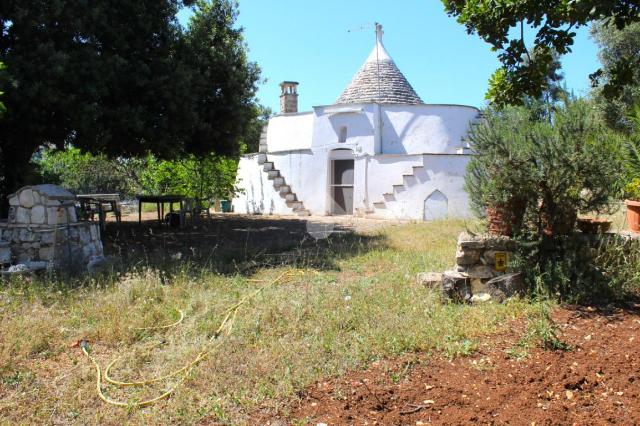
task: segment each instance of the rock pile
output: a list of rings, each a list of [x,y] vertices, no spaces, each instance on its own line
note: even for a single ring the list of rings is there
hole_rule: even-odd
[[[501,302],[507,298],[516,294],[524,294],[525,289],[522,275],[517,271],[512,270],[510,263],[513,258],[516,247],[515,241],[506,237],[487,235],[472,235],[463,231],[458,238],[456,257],[456,268],[442,274],[434,273],[420,273],[417,278],[418,282],[432,288],[439,288],[445,299],[463,302],[478,302],[492,300]]]
[[[98,225],[90,222],[78,222],[75,209],[75,196],[62,188],[49,184],[21,188],[18,192],[9,196],[10,211],[8,219],[0,223],[0,265],[22,264],[31,269],[39,269],[51,267],[60,268],[84,268],[91,259],[103,255],[103,250]]]

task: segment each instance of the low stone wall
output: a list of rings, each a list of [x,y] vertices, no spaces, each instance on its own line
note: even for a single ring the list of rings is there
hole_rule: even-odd
[[[472,293],[482,292],[486,290],[485,285],[489,280],[509,272],[517,272],[510,269],[509,264],[513,259],[516,247],[515,241],[507,237],[487,235],[472,235],[466,232],[464,232],[459,235],[456,256],[456,263],[457,271],[468,277]]]
[[[86,269],[87,264],[95,257],[103,256],[103,251],[98,224],[90,222],[78,222],[75,209],[75,196],[67,191],[54,185],[46,184],[26,187],[9,196],[10,211],[8,219],[0,224],[0,266],[21,265],[31,270],[53,267],[57,269],[72,270]]]
[[[100,238],[98,225],[90,222],[78,222],[72,224],[55,227],[31,225],[10,225],[6,223],[0,223],[0,263],[20,263],[38,267],[73,268],[83,268],[93,256],[103,256],[103,248]]]
[[[510,265],[516,250],[516,242],[506,237],[483,235],[473,235],[463,231],[458,238],[455,269],[441,273],[428,272],[418,274],[418,282],[431,288],[439,289],[444,299],[462,302],[480,302],[493,301],[500,302],[515,294],[524,294],[524,285],[521,274],[513,269]]]

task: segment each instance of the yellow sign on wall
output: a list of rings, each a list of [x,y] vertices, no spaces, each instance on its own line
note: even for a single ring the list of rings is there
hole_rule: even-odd
[[[495,270],[499,272],[503,272],[506,271],[507,263],[507,253],[505,252],[496,252],[495,257]]]

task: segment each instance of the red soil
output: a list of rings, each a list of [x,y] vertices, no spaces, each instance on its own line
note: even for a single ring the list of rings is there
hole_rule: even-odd
[[[570,351],[531,349],[527,358],[516,360],[505,352],[518,342],[525,327],[520,323],[505,334],[488,337],[475,354],[452,361],[437,356],[415,355],[375,363],[365,371],[357,371],[313,384],[275,413],[265,407],[260,414],[260,424],[278,425],[291,423],[296,419],[312,425],[323,423],[330,425],[357,424],[380,425],[461,424],[568,425],[621,424],[625,425],[640,424],[640,304],[631,304],[623,308],[562,308],[555,312],[554,319],[560,328],[562,341],[572,346]]]

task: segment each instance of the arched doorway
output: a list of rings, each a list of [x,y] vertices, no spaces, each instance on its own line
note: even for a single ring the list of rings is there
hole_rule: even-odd
[[[424,208],[423,219],[426,221],[431,221],[444,219],[448,217],[448,200],[446,196],[441,192],[439,190],[435,190],[425,199],[424,204]]]
[[[331,202],[331,214],[336,215],[353,215],[354,177],[354,162],[352,150],[346,149],[336,149],[331,152],[330,159],[330,177],[329,194]]]

